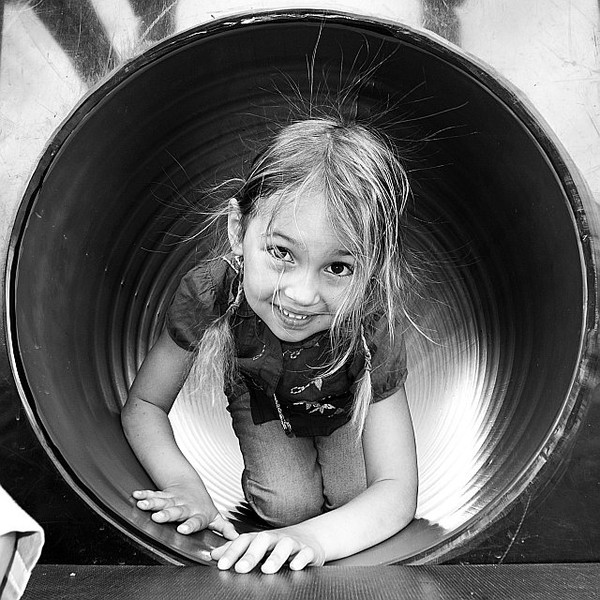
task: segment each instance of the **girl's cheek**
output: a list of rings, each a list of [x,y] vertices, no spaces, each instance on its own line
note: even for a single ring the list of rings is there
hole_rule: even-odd
[[[351,277],[340,277],[332,280],[331,277],[327,283],[327,287],[331,292],[333,294],[339,296],[344,296],[348,291],[350,287],[351,283]]]
[[[348,293],[349,285],[340,283],[333,285],[329,285],[324,288],[326,297],[331,308],[333,308],[337,310],[338,306],[342,304]]]
[[[264,268],[280,278],[285,272],[289,270],[288,266],[285,262],[278,260],[274,258],[269,255],[264,262]]]

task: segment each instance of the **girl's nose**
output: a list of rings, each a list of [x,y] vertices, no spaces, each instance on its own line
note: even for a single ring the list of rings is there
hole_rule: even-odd
[[[313,306],[321,301],[321,297],[319,291],[318,278],[307,273],[294,273],[289,275],[283,283],[282,290],[285,296],[294,303],[297,307],[306,307]]]

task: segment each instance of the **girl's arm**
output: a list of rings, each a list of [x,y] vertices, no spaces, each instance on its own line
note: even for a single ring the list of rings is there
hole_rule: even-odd
[[[153,512],[152,519],[157,522],[182,521],[177,529],[180,533],[188,534],[208,527],[222,534],[229,540],[238,537],[232,524],[224,519],[217,510],[200,477],[181,452],[175,441],[168,414],[189,372],[191,364],[190,353],[176,345],[165,330],[145,359],[131,389],[126,403],[121,414],[121,418],[125,434],[133,450],[159,490],[140,490],[132,492],[139,508]]]
[[[363,435],[363,444],[367,474],[367,490],[343,506],[294,526],[252,534],[247,534],[213,551],[212,555],[221,569],[235,568],[237,572],[248,572],[267,556],[261,568],[264,573],[274,573],[291,557],[290,568],[301,569],[308,565],[320,565],[325,562],[354,554],[387,539],[405,527],[415,515],[418,482],[414,433],[405,392],[402,387],[398,392],[370,407]]]

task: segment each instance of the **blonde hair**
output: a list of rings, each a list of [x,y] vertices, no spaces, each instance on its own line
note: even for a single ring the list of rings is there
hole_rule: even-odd
[[[382,133],[366,125],[337,118],[308,118],[284,126],[265,149],[256,158],[236,195],[240,212],[241,236],[245,232],[249,221],[267,206],[266,200],[276,200],[268,205],[274,216],[280,204],[304,192],[317,191],[324,199],[329,220],[340,241],[355,259],[354,270],[347,294],[333,318],[330,334],[332,351],[331,360],[316,376],[327,377],[340,369],[358,352],[364,355],[365,371],[355,388],[351,419],[360,436],[372,397],[371,380],[371,356],[369,341],[375,319],[382,316],[387,319],[391,344],[397,319],[405,312],[406,300],[412,279],[406,255],[402,217],[410,192],[408,178],[392,142]],[[208,328],[199,344],[197,364],[202,388],[229,381],[235,367],[229,322],[241,299],[241,274],[235,301],[221,318]]]

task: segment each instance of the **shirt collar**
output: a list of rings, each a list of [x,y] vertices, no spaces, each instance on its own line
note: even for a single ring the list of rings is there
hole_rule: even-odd
[[[237,315],[243,318],[247,318],[254,317],[258,318],[247,302],[246,298],[244,297],[238,309],[235,311]]]

